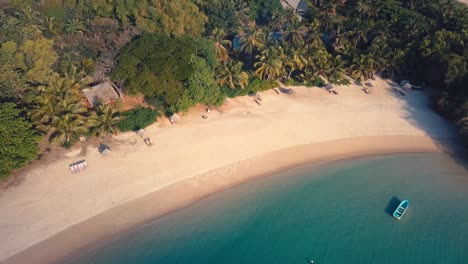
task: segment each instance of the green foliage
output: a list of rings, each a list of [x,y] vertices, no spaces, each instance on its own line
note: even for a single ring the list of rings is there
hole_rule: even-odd
[[[204,29],[204,24],[206,17],[191,0],[163,1],[152,1],[130,0],[124,1],[114,1],[115,16],[125,25],[135,25],[143,31],[153,33],[162,33],[176,36],[180,36],[186,34],[194,36],[200,36]]]
[[[223,86],[221,89],[222,91],[227,97],[232,98],[239,96],[242,96],[271,89],[279,86],[275,80],[269,80],[265,81],[257,78],[253,78],[246,87],[245,89],[232,89],[228,87],[230,86]]]
[[[53,66],[57,59],[57,55],[53,48],[54,41],[44,38],[34,40],[27,40],[21,45],[19,49],[21,53],[20,54],[24,57],[25,71],[24,77],[27,82],[34,84],[44,84],[48,83],[52,79],[54,75]]]
[[[304,81],[301,81],[293,79],[290,79],[285,82],[286,85],[291,86],[297,86],[316,87],[321,87],[325,86],[325,82],[320,78],[315,78],[313,79],[308,80]],[[348,83],[344,83],[344,84],[348,84],[349,82],[348,80]]]
[[[172,112],[177,112],[181,111],[186,112],[191,107],[198,103],[202,103],[206,105],[220,106],[224,101],[224,97],[214,78],[214,74],[212,70],[202,58],[195,58],[192,62],[193,66],[197,69],[192,76],[189,77],[185,84],[186,88],[182,96],[170,110]]]
[[[49,82],[54,76],[53,66],[57,60],[57,56],[53,48],[53,40],[42,38],[35,40],[26,40],[19,48],[14,41],[8,41],[2,44],[0,48],[0,98],[16,98],[20,96],[20,92],[24,91],[30,86],[45,84]]]
[[[208,20],[205,26],[205,32],[210,33],[217,28],[221,29],[227,32],[231,32],[236,30],[239,25],[238,17],[236,15],[236,9],[233,0],[206,0],[202,5],[201,10],[208,16]]]
[[[23,61],[23,57],[17,51],[17,46],[15,42],[9,41],[2,44],[0,48],[0,99],[6,99],[15,98],[18,96],[17,92],[24,85],[24,81],[21,77],[20,72],[22,66],[24,66]]]
[[[122,120],[121,120],[116,124],[120,131],[124,132],[129,131],[136,131],[144,128],[150,125],[155,122],[157,118],[160,114],[156,111],[149,108],[137,108],[129,111],[123,112],[122,116]]]
[[[117,59],[118,65],[113,74],[114,77],[123,81],[128,92],[134,94],[140,92],[148,96],[155,95],[160,96],[164,96],[168,105],[172,104],[183,92],[182,82],[192,75],[195,69],[190,63],[192,56],[194,56],[196,49],[194,42],[188,37],[176,38],[170,38],[163,35],[149,34],[141,37],[126,47]]]
[[[21,111],[16,108],[15,104],[11,103],[1,103],[0,108],[0,178],[6,176],[13,170],[20,168],[37,157],[39,153],[37,142],[37,137],[32,128],[32,124],[26,120],[21,115]]]
[[[214,45],[211,41],[193,38],[188,36],[174,38],[156,34],[143,35],[143,36],[126,47],[118,58],[118,65],[113,74],[115,78],[119,79],[123,81],[128,92],[132,93],[136,93],[140,92],[149,97],[156,97],[164,100],[164,105],[172,110],[183,109],[187,109],[187,106],[207,100],[212,103],[211,99],[195,96],[194,90],[189,91],[192,95],[187,94],[186,87],[193,88],[195,85],[188,85],[189,82],[195,83],[194,78],[201,78],[200,74],[205,75],[206,89],[214,91],[208,76],[212,76],[212,68],[216,63],[216,57]],[[199,59],[204,61],[202,66]],[[148,53],[148,49],[153,51]],[[195,101],[191,102],[188,98]]]
[[[116,132],[115,128],[117,124],[121,119],[118,112],[110,105],[100,105],[96,110],[96,111],[91,113],[91,114],[88,118],[88,124],[95,135],[100,136],[104,136],[108,134],[115,134]]]
[[[274,13],[279,13],[284,12],[284,10],[279,0],[250,0],[248,1],[251,12],[251,17],[252,17],[260,24],[265,24],[270,20]]]

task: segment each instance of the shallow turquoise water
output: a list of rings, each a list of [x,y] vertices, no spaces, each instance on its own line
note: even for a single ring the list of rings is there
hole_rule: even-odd
[[[308,263],[308,259],[314,259],[315,263],[425,263],[468,263],[468,173],[463,166],[441,154],[400,154],[334,162],[297,169],[245,184],[209,197],[186,208],[158,219],[131,232],[108,244],[97,248],[70,261],[69,263],[111,263],[115,264],[140,263],[256,263]],[[394,220],[390,214],[401,199],[410,199],[410,207],[402,220]]]

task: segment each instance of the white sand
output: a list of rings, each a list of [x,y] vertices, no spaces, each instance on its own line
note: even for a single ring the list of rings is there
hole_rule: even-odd
[[[207,188],[206,193],[240,181],[238,173],[247,174],[248,168],[252,168],[251,177],[266,171],[256,170],[256,161],[273,153],[287,153],[280,150],[294,147],[307,145],[309,149],[316,147],[315,156],[323,152],[323,157],[339,157],[341,152],[351,154],[355,148],[358,154],[367,148],[372,152],[381,153],[384,145],[395,152],[399,149],[410,151],[413,143],[415,149],[436,150],[436,138],[454,137],[454,128],[429,109],[427,97],[420,92],[412,92],[404,97],[393,93],[389,87],[394,85],[378,78],[374,83],[374,93],[370,95],[363,93],[357,86],[339,87],[340,96],[332,95],[321,89],[298,87],[295,95],[278,95],[273,91],[262,92],[263,106],[258,106],[250,96],[229,100],[222,112],[214,111],[207,113],[194,112],[184,117],[182,123],[173,126],[168,124],[157,124],[146,129],[145,137],[151,137],[153,147],[147,147],[139,136],[129,133],[117,136],[121,143],[110,144],[116,150],[107,156],[102,156],[94,149],[88,149],[86,157],[66,157],[50,164],[29,170],[23,182],[3,192],[0,198],[0,236],[2,240],[0,247],[0,261],[44,240],[71,226],[91,218],[110,209],[171,185],[191,178],[198,180],[190,183],[192,190]],[[72,176],[67,166],[70,162],[86,158],[89,170]],[[122,226],[129,219],[115,215],[104,221],[107,227]],[[293,159],[288,162],[271,163],[271,167],[279,169],[296,164],[291,150],[284,160]],[[181,197],[190,200],[200,195],[190,191],[184,192],[179,190],[175,201]],[[393,140],[381,141],[396,136],[420,136],[406,141]],[[149,217],[142,210],[140,220]],[[210,172],[211,176],[194,177]],[[201,118],[202,113],[210,117],[205,120]],[[307,159],[308,152],[304,151],[304,163]],[[216,180],[216,174],[222,180],[222,184]],[[89,242],[93,239],[84,239],[80,243]],[[21,263],[10,259],[8,263]],[[352,138],[360,138],[352,144]],[[268,163],[264,159],[263,168]],[[164,203],[172,203],[161,198]],[[175,203],[171,208],[182,204]],[[170,208],[160,209],[167,212]]]

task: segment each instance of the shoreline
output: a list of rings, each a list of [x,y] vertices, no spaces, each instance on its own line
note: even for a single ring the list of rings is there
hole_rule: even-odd
[[[64,259],[85,253],[96,246],[110,241],[131,230],[160,217],[188,206],[210,195],[259,178],[268,176],[302,166],[320,163],[365,156],[404,153],[421,153],[444,152],[432,138],[425,136],[370,136],[341,139],[286,148],[233,163],[181,181],[170,185],[110,209],[91,218],[74,225],[8,258],[1,263],[7,264],[14,263],[57,263]]]
[[[110,215],[109,210],[118,211],[141,198],[159,191],[173,198],[163,197],[145,207],[138,206],[119,217],[111,217],[98,228],[103,239],[115,233],[117,227],[129,227],[156,217],[155,211],[167,212],[184,199],[185,205],[207,195],[261,175],[266,175],[292,167],[329,160],[366,155],[404,152],[439,151],[437,147],[451,150],[453,144],[447,141],[456,138],[456,128],[429,109],[429,97],[424,93],[415,91],[403,96],[392,90],[397,84],[376,77],[373,95],[365,94],[358,85],[336,87],[340,95],[332,95],[322,89],[294,87],[295,95],[278,94],[271,90],[262,92],[263,104],[258,106],[248,95],[227,100],[223,106],[207,114],[200,105],[183,116],[183,121],[173,126],[164,118],[145,129],[144,138],[150,137],[154,145],[150,147],[144,144],[142,137],[134,133],[124,133],[113,136],[107,143],[112,150],[105,155],[99,153],[96,145],[86,144],[53,157],[50,162],[39,162],[21,174],[22,182],[3,191],[0,200],[0,235],[5,239],[0,249],[0,263],[28,263],[28,261],[13,261],[35,248],[42,242],[56,240],[55,246],[45,248],[44,252],[59,258],[92,242],[95,235],[93,230],[80,231],[80,238],[62,236],[71,228],[83,228],[83,223]],[[71,174],[68,165],[84,158],[88,164],[86,172]],[[192,191],[181,191],[177,188],[182,182]],[[203,119],[201,115],[208,115],[209,119]],[[35,255],[34,263],[41,258]]]

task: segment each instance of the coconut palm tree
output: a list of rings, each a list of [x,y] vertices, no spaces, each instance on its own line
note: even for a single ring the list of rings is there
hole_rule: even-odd
[[[308,58],[308,64],[309,68],[313,73],[316,76],[322,77],[323,78],[328,79],[329,73],[330,75],[331,67],[330,63],[332,56],[325,50],[321,50],[314,55]]]
[[[346,70],[345,65],[346,67],[346,62],[342,59],[340,55],[338,55],[331,59],[330,64],[330,69],[328,74],[328,78],[330,81],[334,81],[334,82],[342,80],[346,78]]]
[[[65,115],[69,115],[74,118],[81,119],[85,118],[84,114],[87,112],[87,108],[80,100],[80,96],[78,88],[72,84],[73,82],[65,78],[61,78],[54,81],[43,89],[35,99],[33,109],[30,111],[30,115],[35,125],[40,131],[47,132],[53,127],[53,120],[57,117]]]
[[[252,23],[252,19],[249,14],[250,13],[249,4],[244,0],[233,0],[233,3],[236,10],[236,16],[238,17],[241,24],[241,25],[246,26],[251,24]]]
[[[307,61],[304,57],[300,49],[295,49],[291,47],[287,47],[282,54],[282,56],[283,68],[287,71],[287,75],[286,79],[289,79],[292,73],[297,70],[302,70],[306,67]]]
[[[353,47],[357,47],[358,45],[367,43],[368,40],[366,31],[362,29],[355,29],[357,30],[347,32],[344,34],[345,36],[353,46]]]
[[[232,44],[230,40],[225,39],[226,35],[226,34],[223,29],[215,28],[209,38],[214,42],[216,50],[216,55],[218,60],[221,61],[225,61],[229,59],[229,53],[227,47],[232,47]]]
[[[265,47],[278,46],[278,39],[274,38],[274,33],[271,29],[267,27],[263,27],[261,30],[261,35],[260,42],[263,43],[263,48]]]
[[[257,62],[254,63],[254,67],[256,67],[255,73],[261,78],[266,80],[273,79],[281,75],[282,69],[282,64],[277,50],[271,48],[261,52],[261,54],[257,55]]]
[[[53,36],[57,34],[58,28],[57,30],[57,25],[54,20],[54,17],[49,17],[45,16],[44,18],[40,19],[39,20],[40,27],[42,31],[46,33],[50,36]]]
[[[82,33],[86,31],[86,27],[84,23],[84,22],[79,19],[68,19],[66,23],[65,22],[64,30],[67,34]]]
[[[371,78],[374,73],[374,61],[370,56],[363,54],[360,55],[356,57],[354,57],[353,62],[349,70],[351,77],[357,80],[362,81]]]
[[[30,110],[29,114],[36,128],[40,131],[46,133],[50,128],[51,123],[54,117],[58,115],[57,103],[57,99],[54,95],[48,94],[42,94],[41,96],[37,96],[35,100],[36,106]]]
[[[368,18],[373,17],[377,17],[378,14],[380,10],[381,1],[369,0],[359,0],[356,4],[356,11],[359,13],[361,17],[366,17]]]
[[[297,47],[304,43],[303,30],[304,32],[305,28],[296,18],[292,23],[288,24],[284,33],[283,39],[287,42],[292,44],[295,47]]]
[[[242,70],[243,65],[242,62],[236,62],[232,60],[225,62],[217,68],[217,76],[216,74],[217,83],[221,86],[228,85],[232,89],[238,88],[243,89],[248,85],[249,76],[246,72]]]
[[[49,139],[52,144],[63,144],[61,145],[69,144],[77,139],[81,136],[86,134],[90,130],[86,125],[85,120],[75,118],[71,115],[65,114],[67,115],[55,116],[52,122],[53,131]]]
[[[268,26],[271,30],[278,31],[282,30],[285,24],[285,16],[283,12],[280,12],[280,10],[274,10],[272,17],[268,24]]]
[[[323,48],[324,46],[324,44],[322,40],[319,36],[319,35],[313,32],[307,32],[306,36],[304,39],[305,48],[308,49],[314,49]]]
[[[245,30],[245,34],[241,36],[241,42],[243,43],[241,47],[241,51],[246,53],[250,55],[251,57],[255,50],[263,49],[264,45],[264,44],[261,39],[262,39],[263,32],[254,25]]]
[[[119,115],[119,112],[115,110],[115,108],[110,105],[100,105],[95,112],[92,112],[88,119],[88,125],[93,129],[95,133],[99,136],[103,135],[104,136],[108,134],[108,133],[113,134],[117,132],[115,128],[116,124],[122,119]]]

